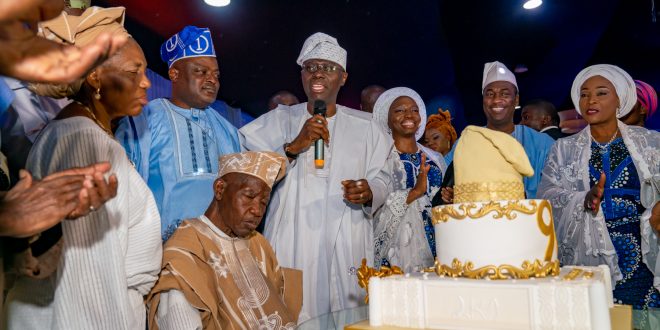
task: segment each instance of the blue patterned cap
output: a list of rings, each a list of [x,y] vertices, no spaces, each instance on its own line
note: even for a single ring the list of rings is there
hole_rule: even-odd
[[[210,31],[208,28],[200,28],[193,26],[186,26],[184,29],[167,40],[160,48],[161,59],[171,67],[173,63],[182,58],[195,57],[216,57],[216,56]]]

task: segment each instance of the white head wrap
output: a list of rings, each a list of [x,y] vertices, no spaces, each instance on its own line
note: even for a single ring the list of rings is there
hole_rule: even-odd
[[[498,81],[506,81],[512,83],[518,91],[518,87],[515,75],[502,63],[497,61],[485,63],[482,82],[482,95],[487,85],[493,82]]]
[[[571,98],[576,109],[582,114],[582,110],[579,106],[581,88],[585,81],[594,76],[600,76],[611,82],[619,99],[619,107],[617,108],[616,117],[621,118],[630,112],[637,102],[637,95],[635,82],[627,72],[616,66],[608,64],[591,65],[584,69],[576,76],[571,89]]]
[[[331,61],[340,65],[346,70],[347,51],[338,44],[337,39],[326,34],[325,33],[317,32],[306,39],[296,63],[301,66],[306,61],[310,59],[319,59]]]
[[[376,121],[383,129],[391,135],[391,129],[389,128],[388,121],[389,111],[392,103],[399,97],[406,96],[414,100],[419,109],[420,123],[415,134],[415,139],[418,140],[423,136],[425,128],[427,117],[425,105],[420,95],[410,88],[404,87],[398,87],[387,90],[379,96],[374,106],[373,115],[372,120]]]

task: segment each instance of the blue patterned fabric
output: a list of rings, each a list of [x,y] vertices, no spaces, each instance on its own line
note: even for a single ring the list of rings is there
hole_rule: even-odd
[[[614,291],[615,303],[630,305],[635,309],[644,309],[660,307],[660,295],[653,285],[653,274],[642,261],[640,225],[640,216],[645,210],[640,201],[640,183],[638,174],[627,148],[621,138],[618,138],[606,147],[593,142],[591,146],[592,153],[589,163],[590,179],[592,186],[598,182],[601,172],[605,173],[606,178],[605,189],[601,204],[609,234],[618,256],[618,265],[622,272],[624,278],[617,282]]]
[[[400,160],[403,162],[407,177],[406,178],[406,188],[411,189],[415,186],[421,163],[421,152],[413,154],[400,153]],[[435,238],[434,226],[432,222],[431,205],[426,205],[422,213],[422,218],[424,222],[424,227],[427,239],[434,258],[436,257]],[[428,200],[431,201],[434,196],[430,196],[431,187],[440,187],[442,183],[442,175],[441,171],[437,165],[431,161],[427,159],[425,163],[430,164],[430,169],[428,173],[428,183],[426,195],[428,196]]]
[[[240,146],[237,133],[237,129],[210,107],[205,109],[183,109],[176,106],[166,99],[157,99],[150,102],[139,116],[122,118],[115,134],[116,138],[124,147],[128,156],[153,193],[161,216],[161,228],[164,241],[168,239],[182,220],[196,217],[204,213],[213,196],[213,183],[217,177],[219,157],[225,154],[239,152]]]
[[[12,103],[15,97],[15,95],[11,88],[9,87],[2,77],[0,77],[0,115],[2,115],[8,108]]]
[[[436,257],[435,231],[432,221],[432,216],[431,212],[432,206],[430,203],[433,197],[431,194],[432,187],[440,189],[443,179],[441,170],[435,163],[428,159],[425,162],[431,166],[427,175],[427,190],[426,194],[429,202],[428,205],[424,205],[424,209],[422,212],[422,218],[424,226],[425,235],[434,258]],[[399,153],[399,157],[404,166],[406,174],[406,189],[412,189],[415,185],[420,169],[422,151],[415,153]],[[388,259],[384,258],[381,261],[381,266],[392,267]]]
[[[209,28],[200,28],[193,26],[186,26],[184,29],[170,38],[161,46],[160,51],[161,59],[171,67],[173,63],[180,59],[188,57],[199,57],[201,56],[216,57],[211,34]]]

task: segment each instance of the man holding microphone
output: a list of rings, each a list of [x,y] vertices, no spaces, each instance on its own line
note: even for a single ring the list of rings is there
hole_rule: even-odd
[[[306,40],[297,61],[301,68],[301,79],[308,102],[290,106],[282,106],[265,114],[239,130],[242,147],[248,150],[266,150],[280,152],[288,157],[289,174],[274,190],[266,216],[265,235],[273,247],[282,266],[301,269],[303,273],[303,307],[299,322],[333,311],[353,307],[363,302],[364,292],[358,286],[355,274],[363,258],[373,261],[373,241],[371,216],[376,209],[385,202],[389,175],[384,172],[385,162],[393,143],[376,124],[372,123],[370,114],[336,104],[337,94],[347,79],[346,64],[347,51],[339,46],[336,39],[323,33],[315,33]],[[315,144],[320,138],[324,143]]]

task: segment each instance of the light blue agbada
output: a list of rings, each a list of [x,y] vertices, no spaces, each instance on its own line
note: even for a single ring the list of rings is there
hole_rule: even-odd
[[[218,172],[218,160],[221,155],[240,151],[237,129],[212,108],[201,109],[185,109],[177,107],[167,99],[159,98],[150,102],[139,116],[125,118],[121,120],[115,135],[117,139],[124,147],[130,159],[153,193],[161,216],[161,230],[164,242],[171,235],[182,220],[199,216],[205,212],[213,196],[213,184]]]
[[[544,133],[540,133],[535,130],[523,125],[515,125],[514,131],[511,135],[522,145],[534,170],[534,176],[523,178],[526,196],[529,200],[536,198],[538,186],[541,180],[541,173],[543,169],[549,152],[555,141],[548,135]],[[453,159],[454,147],[445,157],[446,164],[452,163]]]

